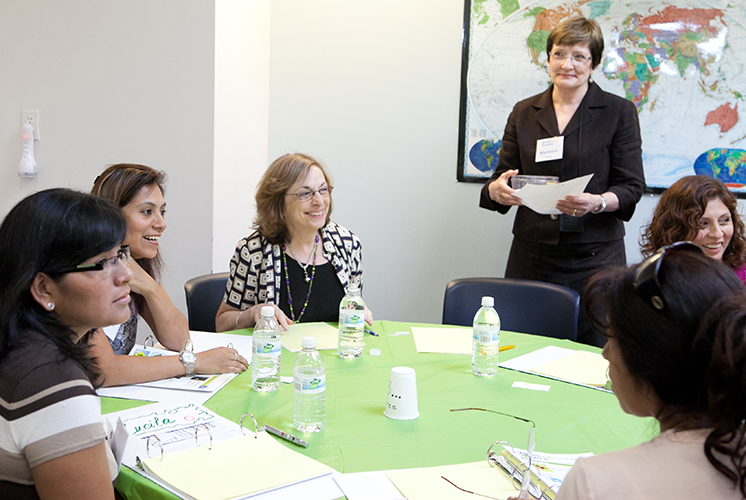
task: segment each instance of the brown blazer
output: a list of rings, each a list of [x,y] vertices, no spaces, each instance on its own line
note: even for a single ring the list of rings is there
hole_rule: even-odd
[[[645,188],[639,122],[635,105],[622,98],[604,91],[592,81],[586,96],[563,132],[564,150],[562,159],[538,163],[534,162],[537,140],[560,135],[551,97],[552,86],[544,92],[516,104],[508,119],[503,138],[498,167],[481,191],[480,207],[506,214],[511,207],[495,203],[489,196],[488,185],[507,170],[516,169],[523,175],[557,175],[562,181],[592,173],[593,177],[585,191],[597,195],[611,190],[619,198],[620,209],[612,213],[588,214],[584,216],[584,231],[580,233],[563,233],[562,241],[569,243],[588,243],[607,242],[623,238],[625,233],[623,222],[630,220]],[[519,207],[513,229],[514,236],[525,241],[557,245],[560,241],[560,221],[537,213],[525,207]]]

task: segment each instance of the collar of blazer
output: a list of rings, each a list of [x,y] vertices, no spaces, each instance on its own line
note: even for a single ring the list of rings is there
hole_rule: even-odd
[[[532,106],[536,111],[536,120],[547,132],[553,135],[559,135],[556,117],[552,100],[552,95],[553,85],[548,88]],[[607,106],[605,92],[594,82],[590,82],[588,90],[580,106],[583,106],[583,127],[591,122],[594,118],[593,108],[602,108]],[[579,128],[579,121],[573,118],[565,129],[562,135],[566,137]]]

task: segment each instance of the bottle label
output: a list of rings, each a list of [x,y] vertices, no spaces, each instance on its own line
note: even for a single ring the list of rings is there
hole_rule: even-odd
[[[319,375],[321,376],[307,377],[295,377],[294,382],[294,387],[296,392],[300,392],[306,394],[317,394],[325,391],[325,375]]]
[[[340,326],[343,326],[348,328],[353,327],[361,329],[365,328],[364,327],[364,310],[344,309],[340,310],[339,321]]]
[[[483,327],[475,327],[473,330],[473,339],[475,342],[486,343],[498,342],[500,329],[486,329]]]
[[[279,338],[276,340],[271,342],[259,343],[254,343],[254,350],[253,355],[264,357],[269,357],[281,354],[281,341]]]

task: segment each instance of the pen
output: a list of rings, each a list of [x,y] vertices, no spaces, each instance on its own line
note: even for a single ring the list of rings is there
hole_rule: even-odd
[[[264,429],[268,432],[288,441],[299,446],[306,448],[308,447],[308,443],[301,439],[278,429],[268,425],[263,425]]]
[[[515,345],[507,345],[505,346],[499,347],[499,352],[505,351],[511,349],[515,347]]]
[[[373,331],[369,329],[367,329],[363,330],[367,333],[371,334],[370,335],[378,337],[379,335]]]

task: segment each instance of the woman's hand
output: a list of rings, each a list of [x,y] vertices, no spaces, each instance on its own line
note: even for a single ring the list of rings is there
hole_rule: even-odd
[[[248,368],[248,361],[234,349],[229,347],[221,347],[202,352],[196,354],[195,373],[206,374],[233,373],[240,373]]]
[[[508,184],[509,179],[514,175],[518,174],[519,170],[514,169],[503,172],[495,181],[490,183],[488,188],[490,198],[494,201],[502,205],[512,206],[513,205],[522,205],[522,200],[514,196],[515,190],[511,188]]]
[[[255,326],[261,317],[261,311],[264,306],[270,306],[274,308],[275,316],[283,331],[287,331],[289,325],[295,323],[289,318],[285,314],[277,305],[264,303],[262,304],[257,304],[243,311],[237,320],[236,325],[239,328],[249,328]]]
[[[134,258],[131,258],[127,264],[132,273],[132,278],[129,284],[132,291],[146,297],[148,293],[154,289],[157,285],[155,281],[140,265]]]
[[[365,306],[365,321],[369,326],[373,326],[372,325],[373,320],[372,313],[368,308],[369,307]]]
[[[602,195],[587,193],[583,193],[578,196],[566,196],[564,200],[558,200],[556,207],[561,213],[574,217],[581,217],[588,213],[599,213],[603,205]],[[604,212],[612,212],[619,209],[619,204],[618,197],[613,192],[605,192],[603,196],[607,203]]]

